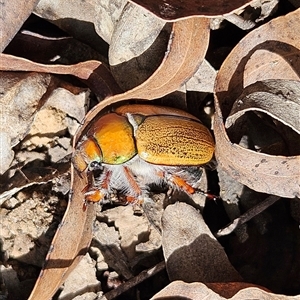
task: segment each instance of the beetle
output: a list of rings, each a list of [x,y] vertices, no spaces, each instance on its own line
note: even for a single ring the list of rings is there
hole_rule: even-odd
[[[202,173],[201,166],[207,163],[212,159],[214,151],[214,140],[209,130],[194,116],[184,111],[174,108],[143,104],[132,104],[121,106],[95,120],[86,133],[77,144],[72,159],[73,164],[78,173],[87,172],[89,180],[89,184],[84,191],[86,202],[95,202],[107,200],[111,194],[118,192],[125,196],[127,202],[136,202],[148,200],[149,189],[152,184],[159,185],[164,184],[182,190],[191,195],[196,191],[197,185]]]

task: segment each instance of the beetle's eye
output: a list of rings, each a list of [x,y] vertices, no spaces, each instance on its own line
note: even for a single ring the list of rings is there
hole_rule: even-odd
[[[101,163],[100,163],[96,161],[92,161],[89,165],[89,169],[90,171],[97,170],[101,169],[102,167]]]

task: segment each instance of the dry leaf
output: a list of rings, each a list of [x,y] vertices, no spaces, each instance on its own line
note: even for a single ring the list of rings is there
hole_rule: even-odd
[[[191,91],[196,91],[208,93],[213,93],[214,89],[214,84],[217,73],[217,72],[206,59],[203,62],[193,76],[186,83],[186,90]]]
[[[75,92],[74,87],[65,87],[70,89],[71,88],[72,92],[67,89],[60,87],[54,90],[50,96],[45,104],[45,108],[48,107],[53,108],[59,111],[63,112],[72,119],[76,120],[79,123],[81,123],[86,113],[90,100],[90,91],[86,88],[77,88]],[[72,121],[66,120],[68,122],[68,128],[71,135],[74,135],[72,125],[69,124]],[[76,130],[79,128],[77,126]]]
[[[222,118],[226,120],[234,103],[242,93],[246,86],[258,80],[273,79],[279,79],[300,80],[296,70],[300,70],[300,62],[298,54],[300,47],[300,40],[292,28],[300,27],[300,9],[289,14],[273,20],[248,34],[232,51],[223,64],[217,76],[215,87],[215,99],[216,115],[214,121],[214,129],[216,141],[216,149],[215,154],[221,168],[225,170],[232,177],[256,191],[292,198],[299,195],[299,176],[300,156],[274,156],[251,151],[231,142],[226,133]],[[293,124],[298,123],[294,118]],[[253,56],[257,57],[254,63]],[[274,55],[265,55],[271,53]]]
[[[72,36],[91,45],[101,53],[101,46],[103,49],[103,40],[109,43],[116,23],[118,20],[127,1],[123,0],[106,1],[90,0],[88,2],[76,1],[72,0],[72,7],[70,7],[70,3],[63,0],[40,0],[34,11],[38,15],[42,18],[50,21],[66,32],[67,32]]]
[[[90,244],[92,237],[92,224],[95,217],[94,209],[94,205],[88,205],[85,211],[83,208],[83,204],[82,191],[88,183],[78,176],[74,176],[74,172],[73,167],[71,167],[72,181],[72,191],[66,212],[62,221],[55,235],[49,250],[44,267],[29,298],[30,300],[47,299],[51,298],[70,273],[76,266],[81,258],[86,252]]]
[[[234,103],[230,114],[226,120],[225,125],[226,128],[233,126],[236,121],[248,111],[259,111],[267,114],[288,126],[300,134],[300,122],[299,118],[300,104],[300,81],[284,80],[278,80],[271,80],[259,81],[245,88],[243,92]]]
[[[170,41],[170,46],[161,66],[155,74],[144,84],[124,94],[110,97],[94,109],[87,117],[84,125],[75,138],[75,143],[85,131],[88,125],[106,109],[108,105],[121,101],[134,98],[147,99],[153,99],[176,89],[189,78],[202,60],[206,50],[208,38],[207,20],[197,18],[202,22],[202,29],[205,33],[203,44],[193,45],[192,40],[202,41],[200,34],[201,27],[197,32],[197,25],[193,27],[191,22],[184,30],[184,25],[179,26],[173,32],[172,37],[176,42]],[[73,193],[70,197],[70,206],[58,231],[49,252],[45,270],[41,275],[30,299],[38,299],[50,297],[76,264],[86,250],[91,238],[91,225],[94,213],[93,209],[94,205],[89,205],[85,214],[82,209],[82,190],[86,184],[86,179],[83,173],[81,179],[72,169],[73,183]],[[76,34],[81,35],[82,40],[91,42],[91,44],[101,50],[99,44],[99,35],[87,35],[85,29],[100,24],[103,36],[109,41],[112,33],[112,29],[121,12],[120,8],[126,1],[113,1],[94,4],[90,2],[78,5],[74,2],[72,7],[62,2],[55,2],[47,3],[40,11],[45,14],[49,13],[49,19],[53,17],[58,8],[67,7],[67,14],[61,14],[56,22],[61,28],[72,30],[80,29]],[[81,70],[82,64],[77,73],[76,66],[71,70],[70,74],[76,74],[88,80],[87,83],[100,99],[120,92],[117,86],[111,79],[110,73],[105,71],[103,76],[101,70],[95,70],[93,63],[87,72]],[[114,232],[111,227],[101,227],[99,233],[103,238],[103,229],[108,234]],[[246,85],[257,82],[255,78],[247,74]],[[129,248],[128,255],[133,251],[128,239],[124,246]],[[188,64],[182,67],[178,62],[182,60]],[[14,66],[14,62],[8,62],[8,67]],[[60,66],[56,71],[64,73],[63,67],[59,70]],[[163,72],[166,67],[169,72]],[[112,241],[106,235],[108,242]],[[247,66],[251,74],[251,67]],[[41,72],[50,72],[45,69]],[[41,0],[41,4],[47,1]],[[227,285],[226,290],[230,289]],[[212,6],[209,8],[216,9]]]
[[[198,1],[192,0],[181,2],[183,1],[177,0],[169,0],[161,2],[157,1],[132,0],[131,2],[133,2],[147,9],[159,17],[166,20],[175,20],[195,16],[219,16],[231,13],[246,6],[253,1],[250,0],[218,0],[210,1],[202,0]]]
[[[92,60],[91,61],[87,61],[72,65],[49,65],[37,63],[26,59],[5,54],[1,53],[0,56],[0,70],[5,71],[33,71],[45,73],[60,74],[73,75],[84,81],[94,92],[97,96],[101,99],[114,94],[120,92],[120,89],[116,83],[110,72],[101,62]]]
[[[161,20],[143,8],[132,4],[127,4],[114,30],[109,48],[109,60],[110,68],[120,87],[124,90],[128,90],[142,83],[156,70],[164,56],[169,38],[170,30],[163,29],[165,22]]]
[[[31,125],[34,119],[35,114],[43,102],[51,81],[51,76],[46,74],[30,73],[24,73],[0,72],[0,79],[1,92],[0,105],[0,142],[0,155],[2,159],[0,166],[0,174],[3,174],[9,167],[13,159],[14,154],[11,148],[19,143],[19,141],[23,139],[28,132]]]
[[[177,202],[173,205],[169,205],[165,210],[162,219],[162,245],[168,274],[171,281],[178,280],[183,280],[186,282],[217,282],[240,281],[242,279],[230,263],[222,247],[215,238],[204,221],[201,214],[192,207],[184,203]]]
[[[193,300],[199,299],[212,300],[222,300],[229,299],[233,300],[250,299],[257,299],[280,300],[293,300],[298,299],[298,296],[287,296],[275,294],[269,292],[261,289],[258,286],[247,283],[240,282],[236,283],[212,283],[207,286],[204,284],[199,282],[190,283],[186,283],[182,281],[174,281],[150,299],[156,300],[170,298],[181,298]],[[235,294],[232,297],[229,295],[233,293]]]
[[[223,300],[225,299],[210,289],[204,284],[199,282],[187,283],[183,281],[174,281],[167,286],[151,298],[151,300],[158,300],[171,298],[172,299],[179,299],[194,300],[198,299],[213,300]]]
[[[2,1],[1,6],[0,30],[0,52],[2,52],[12,39],[32,12],[34,8],[39,1],[37,0],[33,0],[27,1],[21,5],[20,5],[19,1],[13,0],[5,0],[7,1]]]

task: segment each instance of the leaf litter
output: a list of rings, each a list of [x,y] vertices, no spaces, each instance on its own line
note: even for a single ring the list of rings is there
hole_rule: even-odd
[[[209,36],[209,21],[204,18],[195,17],[165,25],[171,30],[171,38],[158,41],[162,58],[154,61],[156,50],[146,44],[145,66],[136,64],[133,70],[124,65],[123,75],[114,79],[109,70],[114,68],[105,61],[99,62],[99,55],[61,65],[47,60],[36,61],[32,58],[12,56],[9,51],[1,56],[1,70],[41,72],[52,78],[50,91],[39,96],[35,109],[18,138],[18,143],[11,145],[6,139],[6,152],[11,153],[1,181],[1,217],[5,226],[1,236],[1,270],[5,299],[27,299],[32,289],[35,279],[49,249],[43,270],[29,299],[51,298],[58,289],[57,299],[111,299],[123,294],[127,299],[137,299],[137,293],[148,299],[173,281],[166,289],[167,296],[179,296],[181,280],[194,282],[190,291],[186,282],[183,290],[190,292],[186,297],[196,299],[203,293],[212,299],[247,297],[268,297],[272,299],[293,299],[287,296],[273,294],[295,295],[300,293],[296,278],[300,268],[298,264],[299,234],[297,227],[299,212],[299,199],[285,199],[280,197],[294,198],[297,189],[297,175],[291,175],[299,156],[293,140],[297,139],[297,118],[288,118],[289,111],[270,112],[268,103],[260,98],[260,106],[250,106],[252,124],[270,127],[267,143],[262,137],[249,148],[249,131],[243,133],[237,125],[249,111],[242,111],[238,104],[249,98],[255,102],[255,93],[270,93],[257,82],[269,85],[270,79],[274,81],[275,97],[281,97],[277,85],[292,90],[285,80],[297,80],[299,41],[285,24],[296,22],[299,9],[286,15],[282,6],[277,9],[285,16],[270,21],[248,33],[226,59],[213,86],[217,71],[209,61],[204,61],[207,51]],[[216,97],[216,114],[213,119],[217,146],[216,156],[218,163],[216,170],[206,172],[207,181],[202,190],[220,191],[221,200],[190,199],[182,194],[154,193],[152,207],[121,206],[119,200],[112,198],[112,203],[103,206],[89,205],[83,211],[82,192],[86,184],[86,178],[81,178],[71,169],[70,176],[68,155],[71,151],[71,140],[77,128],[81,126],[74,138],[75,142],[85,131],[89,123],[116,103],[133,99],[151,100],[165,96],[165,100],[175,106],[175,90],[180,90],[181,105],[191,108],[191,112],[203,110],[202,116],[208,119],[212,108],[212,91]],[[268,151],[275,157],[285,155],[287,175],[296,179],[286,183],[277,173],[275,186],[258,189],[244,172],[248,165],[228,169],[226,163],[230,155],[218,131],[222,128],[234,142],[240,137],[240,146],[251,149],[251,153]],[[111,44],[117,22],[126,17],[126,13],[121,14],[125,3],[112,1],[109,7],[101,6],[100,12],[111,20],[100,22],[103,31],[97,36]],[[54,23],[73,36],[93,45],[91,36],[80,36],[69,30],[68,21],[61,23],[58,17]],[[141,75],[146,69],[147,75],[130,86],[121,84],[127,73]],[[221,16],[216,2],[216,10],[209,15],[222,19],[217,30],[226,32],[228,25]],[[47,10],[39,9],[39,17],[50,20],[50,10],[59,13],[51,2]],[[229,8],[244,19],[249,11],[238,6]],[[138,12],[131,22],[133,32],[141,29]],[[270,43],[264,48],[264,37],[288,44],[284,47]],[[83,14],[90,22],[96,24],[95,9]],[[44,131],[42,124],[46,120],[50,123],[53,116],[53,125],[64,125]],[[222,228],[229,234],[217,239],[212,235]],[[241,72],[232,73],[229,69],[243,62]],[[257,51],[245,61],[248,47]],[[97,100],[103,100],[90,111],[83,120],[88,107],[93,106]],[[126,39],[122,46],[114,42],[115,52],[126,46]],[[227,105],[227,88],[231,93],[231,104]],[[157,40],[159,30],[154,32],[150,43]],[[136,48],[139,42],[132,45],[138,55],[145,52]],[[241,160],[252,163],[247,152]],[[217,100],[225,101],[225,106],[220,109]],[[220,110],[226,118],[221,126]],[[252,132],[260,132],[262,128],[253,126]],[[282,25],[285,29],[286,37],[281,38]],[[72,184],[69,202],[66,193]],[[46,1],[40,1],[36,11],[43,6]],[[157,24],[160,29],[164,23],[160,19]],[[267,112],[261,114],[261,104]],[[269,13],[272,19],[274,11],[270,8]],[[194,43],[197,39],[202,41],[202,45]],[[272,174],[270,167],[264,174]],[[152,66],[147,71],[147,60]],[[222,273],[230,272],[223,279]],[[128,45],[134,41],[129,37]],[[258,17],[253,22],[261,22]],[[225,85],[230,81],[230,89]],[[233,156],[235,162],[240,159]],[[288,255],[284,249],[290,249]],[[266,209],[273,202],[277,203]]]

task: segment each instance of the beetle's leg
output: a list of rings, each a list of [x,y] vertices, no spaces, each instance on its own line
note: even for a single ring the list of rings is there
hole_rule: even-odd
[[[132,173],[128,168],[129,167],[124,166],[124,173],[128,181],[128,183],[131,189],[137,196],[137,197],[127,195],[126,198],[127,202],[132,203],[136,201],[138,197],[138,196],[142,194],[142,191],[136,181]]]
[[[207,197],[208,199],[215,200],[219,199],[220,197],[203,191],[197,188],[194,188],[184,180],[184,179],[177,175],[161,172],[165,174],[164,175],[160,174],[159,176],[164,176],[167,180],[169,182],[174,185],[178,188],[186,192],[187,194],[191,195],[197,193],[201,194]]]
[[[149,200],[150,198],[148,197],[147,190],[145,184],[141,182],[138,178],[139,178],[139,174],[136,173],[135,170],[128,166],[122,166],[122,170],[121,174],[124,176],[124,180],[122,183],[122,179],[119,178],[118,182],[119,186],[114,188],[120,191],[121,191],[121,195],[125,197],[126,204],[127,203],[128,203],[140,205],[145,201]],[[121,181],[121,186],[120,184]]]
[[[168,174],[167,179],[170,182],[176,186],[180,189],[184,191],[188,194],[193,194],[195,193],[195,189],[190,185],[183,179],[180,177],[176,175],[174,175]]]
[[[93,172],[89,172],[88,177],[88,184],[83,191],[84,193],[85,198],[85,202],[97,202],[101,201],[106,197],[110,179],[110,174],[109,170],[105,169],[104,172],[101,177],[104,177],[101,181],[100,187],[99,187],[95,184],[95,180]]]
[[[85,197],[85,201],[88,202],[98,202],[104,199],[105,195],[101,190],[95,187],[91,187],[93,188],[90,188],[84,193]]]

